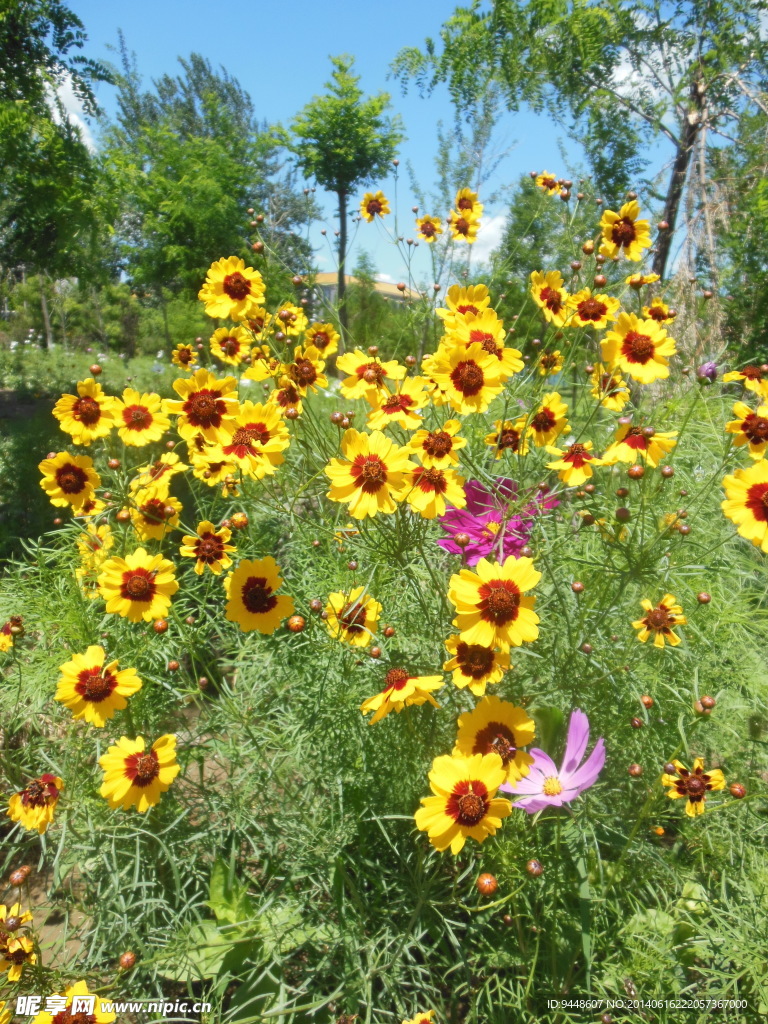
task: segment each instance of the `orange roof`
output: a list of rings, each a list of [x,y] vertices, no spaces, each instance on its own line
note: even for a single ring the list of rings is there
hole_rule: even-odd
[[[421,297],[418,292],[407,288],[403,291],[399,290],[396,285],[388,282],[374,281],[374,288],[378,293],[388,297],[393,297],[399,299],[406,297],[415,299]],[[333,272],[322,272],[314,275],[314,283],[319,286],[332,286],[337,284],[337,274]],[[359,283],[357,279],[352,275],[344,275],[346,285],[351,285]]]

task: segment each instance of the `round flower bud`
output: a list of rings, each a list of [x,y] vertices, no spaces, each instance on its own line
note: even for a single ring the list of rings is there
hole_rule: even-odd
[[[198,687],[200,690],[204,690],[208,688],[209,684],[209,679],[205,676],[200,676],[197,682]]]
[[[292,282],[295,287],[299,287],[303,282],[303,278],[299,275],[294,275],[292,278]]]
[[[370,649],[369,654],[371,658],[377,659],[381,657],[382,652],[381,647],[375,646]]]
[[[661,476],[665,479],[669,479],[674,476],[674,467],[667,465],[663,465],[660,470]]]
[[[626,498],[629,494],[629,489],[623,486],[616,489],[616,496],[620,498]]]
[[[712,361],[709,361],[702,364],[697,371],[697,377],[700,383],[712,384],[717,378],[718,374],[718,368],[716,363]]]
[[[153,626],[153,630],[158,634],[164,634],[168,629],[168,623],[166,619],[159,619],[154,621]]]
[[[627,475],[634,480],[639,480],[645,475],[645,467],[641,464],[632,464],[627,471]]]
[[[264,249],[264,243],[260,240],[252,243],[252,250],[257,253],[262,253]]]
[[[593,282],[595,287],[604,287],[607,283],[607,279],[605,275],[601,274],[594,275]]]
[[[465,548],[470,544],[471,540],[470,536],[465,533],[458,533],[454,535],[454,543],[461,548]]]
[[[664,763],[663,769],[665,773],[671,775],[675,775],[677,771],[675,765],[670,762]]]
[[[538,877],[542,875],[544,870],[542,864],[536,859],[531,859],[526,864],[526,871],[533,877]]]
[[[651,696],[647,695],[643,695],[640,699],[641,702],[646,709],[649,709],[654,706],[654,700]]]
[[[89,368],[89,372],[94,376],[99,376],[102,372],[102,367],[98,364],[92,364]]]
[[[406,284],[403,282],[398,282],[396,286],[397,288],[400,292],[404,292],[406,289]]]
[[[658,230],[664,231],[669,229],[669,223],[665,220],[660,220],[657,225]]]
[[[575,260],[570,263],[572,271],[577,271],[581,269],[582,265],[581,261]]]
[[[632,201],[636,200],[638,197],[637,193],[633,191],[627,191],[626,196],[627,200]]]
[[[321,541],[318,539],[313,539],[312,544],[313,547],[318,548],[321,546]]]
[[[686,523],[682,523],[676,528],[681,535],[685,536],[689,535],[691,531],[691,527]]]
[[[529,545],[525,545],[521,550],[520,554],[524,557],[532,558],[534,556],[534,552],[533,548]]]
[[[341,421],[340,425],[344,430],[350,427],[351,422],[348,416],[344,416]]]
[[[32,870],[31,866],[27,865],[23,865],[9,874],[9,884],[13,886],[20,887],[26,881]]]
[[[195,617],[190,615],[186,617],[185,622],[188,626],[194,626],[196,621]]]
[[[589,655],[593,652],[593,646],[586,642],[581,645],[581,650],[584,654]]]
[[[733,783],[729,785],[729,792],[734,799],[743,799],[746,795],[746,787],[740,783]]]
[[[595,246],[594,242],[591,240],[587,240],[582,246],[582,250],[585,255],[590,255],[594,252]]]
[[[633,717],[630,723],[633,729],[639,729],[643,727],[644,723],[641,718]]]
[[[121,524],[128,523],[131,519],[129,510],[125,509],[122,509],[116,513],[116,521]]]
[[[119,459],[112,458],[109,459],[107,464],[109,469],[114,470],[119,469],[121,464]]]
[[[127,951],[122,953],[119,959],[119,965],[121,969],[126,970],[132,969],[136,963],[137,958],[135,953],[131,951]]]
[[[631,518],[631,513],[629,509],[625,507],[621,507],[617,509],[616,508],[615,517],[619,522],[628,522]]]
[[[577,594],[583,593],[585,588],[583,583],[579,581],[574,581],[571,585],[572,591]]]
[[[502,918],[502,922],[507,926],[513,925],[513,917],[509,914],[505,914]]]
[[[323,604],[322,600],[318,598],[315,598],[310,601],[310,610],[314,613],[320,613],[323,609]]]
[[[305,629],[306,621],[302,615],[293,615],[288,620],[287,625],[289,630],[294,633],[300,633]]]
[[[60,517],[57,517],[53,519],[53,525],[57,526],[61,525],[63,521]]]
[[[7,932],[16,932],[21,926],[22,922],[20,917],[15,915],[9,915],[4,922],[4,927]]]
[[[642,776],[643,773],[643,769],[641,765],[636,763],[634,763],[628,766],[628,773],[631,777],[636,778]]]
[[[167,441],[165,446],[167,450],[172,451],[175,447],[176,442],[172,440],[168,440],[170,441]]]
[[[177,672],[180,668],[180,663],[176,660],[172,660],[168,662],[167,669],[171,672]]]
[[[243,512],[235,512],[230,517],[229,521],[232,528],[238,530],[244,529],[248,526],[249,522],[248,516]]]
[[[700,702],[703,708],[710,711],[716,706],[716,699],[709,695],[705,695],[700,698]]]
[[[298,410],[295,407],[291,406],[286,409],[284,415],[286,419],[290,420],[294,420],[298,418],[299,414]]]
[[[350,560],[347,564],[347,568],[351,571],[357,570],[358,566],[358,562],[355,560]]]
[[[405,356],[404,361],[407,366],[411,367],[415,366],[417,362],[417,358],[415,356],[408,354],[410,355]]]
[[[710,603],[711,599],[711,595],[706,592],[700,592],[696,595],[697,601],[701,604],[706,604]]]
[[[387,625],[382,632],[384,636],[389,639],[395,635],[395,629],[392,625]]]
[[[489,896],[493,895],[498,889],[498,883],[496,878],[493,874],[485,872],[481,874],[477,880],[476,885],[477,889],[482,895]]]

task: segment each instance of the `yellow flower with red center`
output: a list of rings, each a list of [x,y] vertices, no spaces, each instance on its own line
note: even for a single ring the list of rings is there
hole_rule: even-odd
[[[541,578],[541,573],[534,569],[531,558],[508,556],[501,565],[482,557],[475,566],[476,572],[466,568],[451,577],[448,597],[457,612],[452,624],[460,630],[460,639],[469,644],[478,644],[491,648],[499,645],[506,652],[511,647],[535,640],[538,636],[538,617],[534,611],[535,597],[524,593],[537,585]]]
[[[479,344],[484,351],[496,357],[501,362],[501,375],[503,382],[524,368],[521,352],[513,348],[505,348],[504,343],[506,336],[503,323],[492,309],[486,309],[477,314],[458,314],[450,326],[446,325],[445,346],[449,348],[455,345],[467,349],[474,344]]]
[[[143,491],[152,491],[155,496],[163,497],[168,494],[171,481],[174,476],[185,471],[188,467],[175,452],[167,452],[154,461],[138,468],[129,486],[130,492]]]
[[[198,360],[198,353],[191,344],[181,343],[172,350],[171,359],[172,363],[182,369],[192,369]]]
[[[726,476],[723,481],[726,497],[721,506],[726,517],[736,524],[740,535],[768,554],[768,459],[763,459],[746,469],[737,469],[733,475]]]
[[[638,631],[637,639],[642,642],[646,642],[652,635],[655,647],[663,648],[667,641],[672,647],[680,644],[680,638],[673,631],[674,626],[686,624],[687,620],[683,613],[682,607],[676,602],[676,597],[667,593],[655,607],[649,599],[642,599],[641,604],[646,613],[642,618],[632,622],[632,626]]]
[[[159,554],[150,555],[142,546],[124,558],[114,557],[104,561],[98,580],[100,591],[106,603],[106,611],[126,617],[132,622],[148,621],[165,617],[170,607],[172,597],[180,587],[174,576],[174,564]]]
[[[7,620],[0,628],[0,653],[5,653],[13,648],[15,635],[11,630],[14,624],[13,620]]]
[[[515,454],[522,455],[527,454],[528,444],[525,435],[526,418],[522,417],[515,421],[507,420],[500,420],[494,421],[494,431],[486,435],[484,439],[485,444],[495,449],[494,454],[495,459],[501,459],[506,451],[510,451]]]
[[[24,925],[33,921],[33,914],[29,911],[22,911],[21,903],[17,902],[9,906],[0,903],[0,946],[7,940],[8,936]],[[0,1003],[0,1012],[4,1004]]]
[[[375,712],[368,724],[372,725],[386,717],[392,711],[401,712],[405,706],[419,706],[429,701],[436,709],[440,706],[431,695],[431,692],[441,687],[444,682],[442,675],[426,676],[413,676],[405,668],[395,667],[388,671],[385,678],[385,686],[381,692],[363,702],[359,710],[364,714]]]
[[[629,424],[621,424],[618,428],[613,443],[604,451],[603,460],[604,465],[612,465],[617,462],[634,463],[640,458],[654,469],[676,444],[677,432],[657,432],[653,428]]]
[[[8,983],[18,982],[22,976],[25,966],[31,966],[37,963],[37,956],[34,950],[34,943],[27,935],[17,937],[13,935],[0,943],[0,970],[7,971],[7,979]]]
[[[603,329],[618,316],[620,304],[618,299],[601,293],[593,295],[590,289],[586,288],[570,296],[568,302],[570,315],[567,321],[568,326],[591,327],[595,329]]]
[[[564,364],[564,359],[559,349],[554,351],[541,353],[537,362],[537,368],[539,376],[554,376],[558,374],[562,371]]]
[[[640,383],[646,384],[669,377],[668,358],[676,353],[675,341],[652,319],[640,320],[634,314],[620,313],[613,330],[608,331],[601,343],[603,361],[610,366],[618,368]]]
[[[543,313],[546,320],[558,328],[564,326],[570,312],[569,296],[564,286],[562,275],[559,271],[550,271],[546,273],[535,271],[530,276],[532,297]]]
[[[529,766],[533,761],[533,757],[522,749],[533,742],[535,735],[535,723],[522,709],[495,696],[485,696],[474,709],[461,715],[458,720],[458,733],[453,754],[468,757],[496,753],[501,758],[506,774],[504,781],[511,783],[529,774]]]
[[[480,221],[479,217],[468,212],[452,210],[449,215],[448,224],[451,232],[451,236],[454,241],[463,240],[470,244],[475,243],[480,225]]]
[[[427,373],[444,390],[450,404],[458,412],[464,415],[474,412],[480,413],[485,411],[493,400],[503,389],[503,366],[500,360],[483,349],[482,345],[474,343],[466,347],[454,346],[448,349],[441,345],[430,361]]]
[[[428,520],[445,515],[446,503],[456,508],[463,508],[466,504],[466,498],[463,488],[464,478],[451,469],[442,469],[434,467],[416,466],[407,474],[407,489],[404,493],[405,499],[412,509]]]
[[[119,670],[119,662],[114,660],[105,665],[106,653],[103,647],[94,645],[88,647],[84,654],[74,654],[71,660],[60,666],[61,675],[54,698],[71,710],[75,719],[82,719],[101,729],[117,710],[123,710],[127,705],[127,698],[136,693],[143,685],[134,668]]]
[[[160,497],[150,489],[135,492],[134,498],[136,505],[130,509],[131,521],[136,533],[140,540],[163,540],[167,534],[178,526],[180,513],[183,511],[181,503],[176,498],[171,496]]]
[[[435,1012],[437,1012],[433,1010],[418,1012],[414,1017],[407,1021],[403,1021],[402,1024],[436,1024],[433,1020]]]
[[[692,770],[687,769],[680,761],[674,759],[671,763],[675,769],[675,774],[666,773],[662,774],[661,783],[668,788],[667,796],[673,799],[686,798],[686,814],[692,818],[704,813],[706,797],[709,792],[725,789],[725,779],[721,769],[710,769],[705,771],[703,758],[695,758]]]
[[[54,506],[61,507],[71,506],[74,510],[80,509],[84,503],[93,499],[95,489],[101,485],[100,477],[93,468],[93,460],[87,456],[71,455],[66,452],[59,452],[52,458],[46,458],[40,462],[38,468],[43,475],[40,484]]]
[[[643,251],[651,247],[650,225],[648,221],[639,219],[641,208],[635,199],[621,206],[619,213],[609,210],[604,210],[600,223],[603,238],[599,252],[610,259],[618,259],[622,253],[629,261],[638,262],[642,259]]]
[[[331,323],[313,322],[306,331],[304,338],[305,346],[310,346],[319,351],[323,358],[327,358],[337,352],[340,335]]]
[[[255,338],[260,339],[266,336],[273,323],[273,317],[263,308],[256,308],[251,311],[244,321],[245,326],[249,329]]]
[[[272,556],[257,560],[242,560],[224,580],[224,588],[228,599],[225,611],[226,620],[237,623],[244,632],[256,630],[263,634],[272,634],[278,629],[282,621],[294,613],[294,602],[291,596],[277,594],[283,583],[278,566]]]
[[[743,402],[737,402],[733,407],[733,411],[737,419],[726,423],[726,431],[735,435],[734,444],[738,446],[748,445],[750,456],[754,459],[762,459],[768,447],[768,404],[762,404],[754,411]]]
[[[230,376],[218,381],[208,370],[200,368],[190,378],[174,380],[173,387],[182,400],[165,400],[166,411],[179,416],[176,427],[182,438],[189,441],[199,434],[212,443],[219,441],[231,420],[237,415],[238,405],[236,392],[237,384],[235,378]]]
[[[443,666],[443,670],[452,672],[453,683],[460,689],[468,687],[475,696],[484,696],[487,685],[498,683],[510,666],[509,654],[505,651],[479,644],[469,644],[458,635],[452,635],[445,642],[446,649],[453,655]]]
[[[455,756],[442,756],[435,759],[429,775],[430,787],[434,795],[421,800],[422,806],[415,812],[415,821],[418,828],[427,832],[430,842],[439,852],[449,848],[454,855],[459,854],[469,836],[481,843],[501,826],[501,820],[511,813],[512,807],[508,800],[496,797],[498,787],[504,782],[506,771],[499,755],[495,753],[476,754],[471,757]]]
[[[218,575],[232,564],[232,560],[229,556],[231,552],[235,551],[236,547],[227,543],[231,538],[232,534],[229,528],[221,526],[217,529],[215,525],[209,521],[205,520],[198,524],[196,535],[185,535],[180,549],[181,556],[196,558],[195,570],[196,574],[202,575],[207,567],[214,575]]]
[[[431,216],[426,216],[416,219],[417,232],[427,244],[432,244],[443,231],[442,225],[439,218]]]
[[[531,418],[527,421],[526,432],[536,446],[543,447],[552,444],[559,435],[570,430],[567,420],[568,408],[556,391],[544,395],[538,408]]]
[[[271,379],[283,374],[285,370],[285,366],[280,359],[272,355],[268,345],[254,347],[251,352],[251,366],[241,375],[245,378],[259,382]]]
[[[251,267],[247,267],[242,259],[233,256],[215,261],[208,270],[206,279],[198,295],[199,299],[204,302],[206,314],[212,318],[223,319],[242,320],[257,313],[264,301],[265,287],[261,274]]]
[[[268,398],[268,402],[277,406],[280,410],[285,411],[289,409],[294,409],[297,413],[301,413],[302,409],[302,393],[291,381],[283,384],[281,380],[281,387],[270,392]]]
[[[281,453],[290,446],[290,436],[287,428],[275,405],[246,402],[241,405],[237,418],[228,424],[227,431],[220,443],[210,450],[207,456],[209,461],[223,461],[239,468],[244,474],[261,479],[267,475],[272,475],[285,459]]]
[[[220,361],[229,365],[237,366],[249,360],[252,342],[252,337],[244,327],[240,326],[232,328],[219,328],[214,332],[209,341],[210,352]]]
[[[286,385],[293,385],[301,395],[306,395],[308,390],[316,392],[318,388],[327,388],[327,379],[323,374],[325,363],[320,356],[320,352],[311,346],[303,348],[299,346],[295,348],[294,361],[285,365],[284,369],[285,374],[280,383]]]
[[[456,452],[466,445],[466,440],[458,435],[461,425],[459,420],[448,419],[439,430],[429,431],[425,429],[418,430],[409,441],[408,446],[416,455],[424,467],[442,469],[458,467],[459,459]]]
[[[337,592],[329,594],[328,602],[324,610],[326,627],[331,637],[356,647],[366,647],[371,644],[382,609],[381,604],[366,593],[365,587],[360,586],[352,589],[349,593]]]
[[[216,447],[211,446],[200,452],[189,453],[193,469],[193,475],[212,488],[222,484],[236,472],[235,460],[230,461],[224,458]]]
[[[483,204],[478,201],[478,193],[468,188],[463,188],[456,193],[454,204],[455,207],[460,213],[478,218],[482,215],[484,208]]]
[[[737,371],[729,371],[723,375],[723,382],[727,383],[739,381],[749,390],[755,393],[768,402],[768,370],[764,369],[763,366],[749,365]]]
[[[610,370],[600,363],[596,363],[590,378],[592,386],[590,392],[594,398],[600,401],[602,407],[615,411],[621,411],[629,400],[630,396],[629,388],[617,369]]]
[[[407,368],[398,364],[396,360],[383,361],[356,348],[353,352],[344,354],[337,359],[336,365],[338,369],[347,375],[342,381],[340,387],[343,396],[350,399],[364,398],[368,394],[385,387],[385,379],[397,381],[403,380],[407,373]]]
[[[109,524],[105,523],[98,526],[90,522],[85,532],[81,533],[76,541],[79,554],[82,560],[97,563],[103,561],[107,553],[114,545],[114,538]]]
[[[113,809],[121,808],[126,811],[135,806],[139,813],[144,813],[159,802],[162,793],[169,789],[181,769],[176,760],[176,735],[166,734],[157,739],[147,751],[144,738],[139,736],[132,740],[124,735],[99,758],[99,764],[104,773],[104,779],[99,791]]]
[[[450,329],[459,314],[469,314],[478,315],[490,305],[490,296],[487,286],[483,284],[464,286],[456,284],[449,288],[445,298],[446,308],[437,308],[435,312],[445,323],[446,330]]]
[[[536,176],[535,181],[535,185],[551,196],[560,193],[560,185],[557,178],[551,173],[546,170]]]
[[[100,515],[107,509],[107,504],[103,500],[92,497],[85,500],[81,506],[73,509],[73,514],[75,518],[81,518],[85,519]]]
[[[119,437],[126,445],[136,447],[159,441],[170,426],[170,420],[163,411],[161,398],[155,393],[141,394],[134,389],[126,388],[121,399],[115,399],[115,414]]]
[[[592,442],[575,442],[563,449],[547,444],[546,449],[550,454],[560,456],[556,460],[547,463],[547,468],[557,470],[559,479],[568,486],[580,486],[593,476],[593,467],[604,465],[603,460],[591,454]]]
[[[111,1010],[112,1002],[102,1000],[100,996],[89,993],[87,983],[82,980],[67,988],[63,994],[57,997],[62,1009],[54,1012],[42,1011],[35,1016],[30,1024],[112,1024],[116,1019],[116,1014]],[[74,1002],[77,997],[85,999],[88,1006],[90,998],[94,1000],[92,1012],[80,1011],[74,1012]]]
[[[55,403],[53,414],[60,422],[61,429],[71,435],[74,443],[88,447],[93,441],[107,436],[116,425],[117,402],[115,398],[105,395],[100,385],[91,377],[77,384],[77,395],[65,394]]]
[[[625,283],[634,289],[638,290],[649,284],[655,283],[660,280],[660,275],[655,273],[647,274],[635,273],[625,277]]]
[[[381,190],[374,193],[370,192],[366,192],[360,204],[360,214],[366,221],[370,223],[377,217],[383,217],[391,212],[388,201]]]
[[[289,303],[284,303],[279,307],[271,321],[273,327],[289,337],[295,338],[302,334],[308,326],[308,319],[302,307]]]
[[[423,418],[418,411],[429,404],[429,398],[425,390],[426,379],[419,377],[405,378],[398,385],[396,391],[391,392],[379,389],[367,392],[365,396],[372,409],[365,422],[370,429],[382,430],[393,423],[407,430],[413,430],[419,427]]]
[[[402,501],[404,488],[408,485],[406,474],[414,467],[409,458],[410,452],[408,448],[399,446],[380,431],[375,431],[371,434],[361,433],[350,427],[343,436],[341,444],[344,459],[332,458],[324,471],[332,483],[327,496],[333,501],[349,504],[349,515],[356,519],[363,519],[381,512],[390,513],[395,511],[397,501]]]
[[[643,316],[647,319],[651,319],[658,323],[662,324],[672,322],[676,316],[676,312],[670,310],[669,306],[659,298],[656,298],[648,305],[642,307]]]
[[[63,780],[59,777],[46,773],[28,783],[23,790],[10,797],[7,816],[27,830],[35,830],[40,834],[44,833],[53,819],[60,793],[64,786]]]

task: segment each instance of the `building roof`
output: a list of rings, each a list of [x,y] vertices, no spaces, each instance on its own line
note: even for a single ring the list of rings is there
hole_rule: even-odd
[[[420,299],[420,293],[406,287],[404,291],[399,290],[395,284],[381,281],[374,281],[374,288],[377,292],[385,297],[391,297],[401,300],[405,298]],[[337,274],[333,272],[322,272],[314,275],[314,284],[321,287],[335,286],[337,282]],[[346,286],[358,284],[358,279],[352,275],[344,275]]]

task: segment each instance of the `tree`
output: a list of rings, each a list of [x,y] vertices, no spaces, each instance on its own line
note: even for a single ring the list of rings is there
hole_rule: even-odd
[[[391,117],[384,115],[390,105],[390,97],[386,92],[365,98],[359,86],[359,76],[352,75],[353,59],[344,55],[331,58],[333,68],[326,95],[313,98],[293,120],[291,128],[296,140],[293,146],[299,165],[307,176],[313,178],[325,189],[336,193],[340,226],[338,249],[338,289],[339,316],[343,337],[347,327],[347,314],[344,302],[347,243],[347,203],[352,191],[386,174],[403,136],[399,116]]]
[[[567,124],[584,143],[598,184],[619,191],[648,161],[643,151],[662,137],[673,147],[668,180],[663,195],[663,218],[671,227],[660,235],[653,269],[664,276],[684,188],[692,183],[690,171],[696,149],[703,153],[696,185],[700,187],[711,137],[729,140],[729,129],[745,107],[758,103],[755,94],[766,74],[766,43],[762,37],[760,18],[768,9],[767,0],[649,0],[631,5],[619,0],[491,0],[490,7],[478,0],[469,8],[459,8],[441,30],[442,51],[430,39],[422,49],[409,48],[399,53],[394,70],[405,85],[412,77],[427,90],[445,80],[456,103],[469,110],[493,79],[504,87],[508,108],[515,111],[525,102],[537,110],[547,109],[560,123]]]

